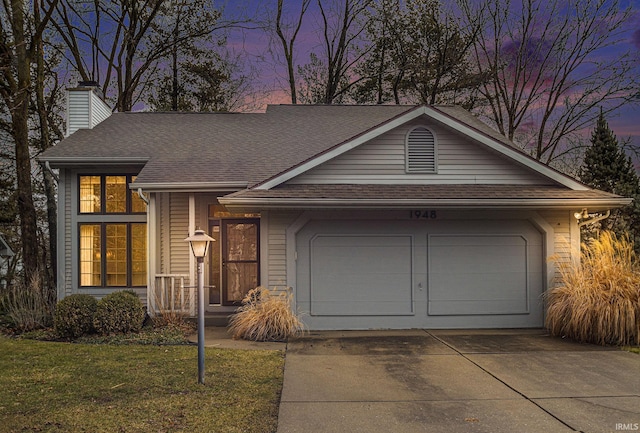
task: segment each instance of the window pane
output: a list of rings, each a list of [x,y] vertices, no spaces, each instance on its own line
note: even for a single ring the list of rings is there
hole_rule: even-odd
[[[131,212],[134,213],[146,213],[146,203],[142,200],[137,192],[138,191],[131,190],[131,205],[132,207]],[[137,176],[132,176],[132,182],[135,181],[136,177]]]
[[[106,227],[106,286],[126,286],[127,282],[127,235],[126,224],[108,224]]]
[[[245,297],[249,290],[257,287],[258,277],[258,267],[257,263],[229,263],[226,267],[227,289],[226,297],[227,301],[239,302]]]
[[[146,286],[147,282],[147,268],[146,245],[147,241],[146,224],[131,224],[131,254],[132,280],[131,282],[132,286]]]
[[[224,206],[217,204],[210,204],[208,207],[209,217],[214,219],[227,218],[259,218],[261,214],[257,213],[245,213],[231,212],[227,210]]]
[[[80,225],[80,286],[101,286],[101,234],[100,225]]]
[[[229,223],[227,227],[226,239],[227,243],[227,259],[232,261],[257,260],[257,224],[253,223]]]
[[[80,184],[80,213],[97,213],[101,212],[101,180],[100,176],[80,176],[79,180]]]
[[[106,195],[105,199],[106,203],[106,213],[126,213],[126,199],[127,193],[126,176],[106,176],[105,181],[105,191]]]
[[[222,286],[221,277],[222,277],[221,270],[221,246],[219,242],[221,238],[220,233],[220,227],[219,222],[215,222],[212,226],[212,231],[211,235],[216,241],[211,243],[209,247],[209,255],[211,258],[211,264],[212,280],[210,281],[209,296],[209,304],[221,304],[221,294],[220,290]]]

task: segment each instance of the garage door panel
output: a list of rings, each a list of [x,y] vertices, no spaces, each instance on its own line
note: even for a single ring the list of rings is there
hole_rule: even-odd
[[[430,309],[429,314],[436,316],[463,316],[501,315],[528,314],[528,311],[519,311],[514,310],[514,300],[503,300],[493,299],[491,300],[467,300],[445,301],[430,301]]]
[[[496,264],[500,264],[501,271],[509,271],[513,272],[514,268],[520,271],[523,263],[523,258],[519,253],[523,250],[520,248],[514,248],[496,247],[489,251],[487,247],[444,247],[431,246],[431,258],[432,256],[430,271],[435,272],[443,271],[453,275],[457,273],[463,268],[466,273],[477,273],[481,274],[488,269],[493,272],[495,269]]]
[[[412,236],[362,235],[319,235],[314,237],[310,242],[311,273],[310,277],[311,315],[328,315],[332,316],[349,315],[374,315],[413,314],[412,287]]]
[[[428,271],[429,279],[429,304],[428,311],[430,315],[465,315],[524,314],[529,312],[528,257],[526,239],[518,235],[431,235],[429,239],[430,250]]]
[[[312,307],[311,316],[343,316],[347,317],[356,316],[408,316],[413,314],[410,303],[390,300],[384,301],[385,300],[373,301],[370,300],[358,302],[345,302],[344,300],[332,301],[312,300]]]
[[[429,296],[430,300],[473,301],[483,301],[488,299],[503,300],[512,300],[516,302],[526,302],[527,296],[526,290],[528,286],[526,273],[486,273],[460,273],[456,275],[450,275],[434,274],[430,275]],[[514,311],[519,310],[515,307]]]

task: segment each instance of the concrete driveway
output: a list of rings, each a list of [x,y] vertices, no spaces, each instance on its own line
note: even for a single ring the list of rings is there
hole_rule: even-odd
[[[304,338],[289,342],[287,346],[283,392],[279,411],[278,433],[307,432],[402,432],[484,432],[491,433],[510,432],[601,432],[640,431],[640,355],[614,349],[576,343],[548,336],[544,330],[452,331],[410,330],[406,331],[314,332]]]

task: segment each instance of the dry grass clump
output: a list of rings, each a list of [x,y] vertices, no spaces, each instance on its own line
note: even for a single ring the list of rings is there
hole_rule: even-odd
[[[53,313],[55,306],[55,295],[47,287],[40,274],[35,273],[28,278],[26,282],[17,282],[11,286],[0,300],[0,309],[4,309],[11,322],[11,326],[16,330],[20,332],[26,332],[44,328],[51,326],[53,319]]]
[[[181,328],[187,325],[188,312],[189,310],[185,302],[182,302],[178,304],[175,302],[165,301],[163,297],[156,297],[156,308],[154,320],[154,324],[157,326],[167,326]],[[177,304],[179,308],[175,308]]]
[[[548,307],[545,325],[553,335],[569,337],[578,341],[600,344],[627,345],[640,345],[640,268],[635,259],[632,242],[626,237],[618,238],[614,233],[605,231],[596,239],[591,240],[582,247],[582,264],[561,267],[562,277],[560,285],[547,293]]]
[[[292,336],[298,335],[304,331],[304,325],[292,309],[292,300],[293,296],[290,289],[274,294],[264,287],[258,287],[249,291],[243,300],[243,304],[235,315],[230,319],[229,331],[234,338],[256,341],[283,341]]]

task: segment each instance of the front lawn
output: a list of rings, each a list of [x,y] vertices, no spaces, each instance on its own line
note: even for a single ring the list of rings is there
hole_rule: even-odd
[[[206,349],[206,373],[204,386],[197,383],[197,348],[193,346],[92,345],[21,340],[0,336],[0,432],[275,432],[280,394],[282,388],[284,357],[283,352]]]

